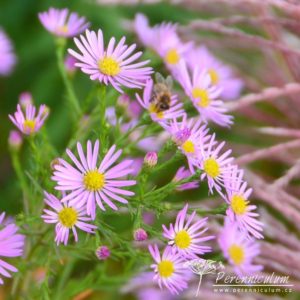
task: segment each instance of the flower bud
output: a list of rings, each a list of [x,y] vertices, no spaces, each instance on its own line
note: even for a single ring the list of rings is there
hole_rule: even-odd
[[[138,228],[134,233],[134,240],[137,241],[143,241],[147,240],[148,236],[147,232],[143,229],[142,228]]]
[[[101,260],[105,260],[110,257],[110,251],[108,247],[104,245],[103,245],[99,247],[98,247],[95,253],[98,259]]]
[[[32,93],[26,92],[24,92],[19,95],[19,103],[23,109],[25,109],[27,105],[32,104],[33,104],[33,98],[31,94]]]
[[[144,160],[144,164],[149,167],[153,167],[157,164],[158,158],[158,156],[156,152],[149,152],[145,155]]]
[[[69,54],[68,53],[64,61],[64,65],[66,70],[68,74],[72,75],[74,74],[76,70],[75,63],[77,62],[76,58],[75,58]]]
[[[11,130],[9,134],[9,136],[8,143],[11,148],[11,149],[15,150],[19,150],[22,145],[23,141],[23,140],[22,136],[19,131],[13,130]]]

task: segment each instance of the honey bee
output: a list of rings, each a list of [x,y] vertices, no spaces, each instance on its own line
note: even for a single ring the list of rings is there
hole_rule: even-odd
[[[156,83],[154,84],[152,97],[150,101],[153,106],[153,110],[157,113],[159,113],[168,110],[170,107],[171,99],[171,95],[172,97],[171,91],[173,84],[173,82],[171,76],[164,78],[160,73],[156,73],[155,75]]]

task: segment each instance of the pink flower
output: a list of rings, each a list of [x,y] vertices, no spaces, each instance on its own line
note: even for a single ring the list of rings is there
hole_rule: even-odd
[[[73,12],[69,14],[69,10],[67,8],[61,9],[50,8],[49,11],[43,12],[38,14],[40,21],[45,28],[50,32],[55,35],[59,37],[73,37],[79,34],[89,27],[89,24],[84,17],[80,17],[77,13]]]
[[[3,30],[0,27],[0,76],[6,76],[10,74],[12,72],[17,60],[14,51],[13,46],[10,40]]]
[[[80,40],[74,37],[74,41],[81,53],[78,53],[71,49],[68,50],[70,54],[76,58],[79,62],[75,64],[78,68],[79,66],[83,72],[89,75],[91,80],[98,80],[106,85],[110,84],[118,91],[122,93],[121,85],[130,88],[140,88],[145,85],[145,81],[152,72],[152,67],[143,67],[150,61],[135,62],[142,54],[142,52],[133,53],[136,47],[136,44],[129,46],[125,44],[125,36],[115,45],[116,41],[114,37],[110,39],[107,49],[104,48],[103,32],[99,29],[97,34],[93,31],[86,30],[86,36],[81,35]]]
[[[227,110],[225,108],[223,101],[220,100],[221,90],[217,87],[211,84],[211,79],[209,75],[206,70],[200,71],[197,66],[193,68],[192,76],[190,76],[185,63],[181,62],[178,69],[178,79],[184,89],[187,96],[191,99],[194,106],[199,112],[201,117],[208,122],[210,120],[217,124],[221,126],[227,126],[227,127],[233,123],[233,117],[226,114]]]
[[[187,120],[187,116],[185,114],[181,121],[173,120],[170,124],[162,126],[171,134],[172,138],[180,150],[186,157],[188,161],[189,168],[192,173],[195,173],[195,167],[198,168],[199,162],[202,158],[200,149],[210,137],[208,134],[208,130],[205,124],[204,126],[199,118],[199,120],[191,119]]]
[[[205,46],[195,48],[191,49],[186,57],[187,63],[190,69],[194,69],[196,65],[199,70],[206,70],[210,77],[212,85],[213,85],[221,89],[221,98],[225,100],[233,100],[237,98],[240,94],[243,87],[243,83],[242,80],[234,77],[233,70],[215,57]]]
[[[238,167],[231,164],[235,158],[231,157],[230,158],[231,150],[224,151],[226,152],[222,154],[220,153],[226,142],[223,142],[218,144],[215,140],[215,134],[213,134],[208,142],[201,149],[201,156],[202,158],[200,162],[199,167],[203,172],[200,177],[203,181],[206,177],[207,179],[210,193],[213,193],[213,188],[221,195],[223,195],[222,188],[225,184],[225,180],[231,179],[234,180],[231,176],[231,171]]]
[[[231,221],[234,221],[240,230],[245,232],[245,234],[249,234],[259,239],[263,238],[263,235],[261,233],[263,230],[263,223],[257,220],[259,214],[253,211],[257,208],[256,205],[251,205],[248,199],[252,192],[252,188],[247,188],[247,183],[243,181],[243,176],[244,172],[240,170],[234,169],[229,179],[225,181],[225,186],[226,190],[225,201],[230,205],[227,210],[227,214]]]
[[[77,142],[77,149],[80,159],[79,161],[74,154],[68,149],[65,151],[75,165],[75,168],[63,159],[59,159],[60,165],[54,165],[55,170],[52,179],[57,182],[56,190],[69,191],[71,192],[61,200],[64,202],[68,200],[70,205],[75,205],[78,207],[85,205],[87,214],[95,220],[96,212],[96,202],[101,209],[105,210],[103,201],[114,210],[118,209],[111,199],[125,204],[129,202],[122,196],[133,196],[133,192],[121,188],[135,185],[136,181],[120,179],[133,171],[128,167],[132,164],[132,160],[126,160],[113,167],[112,166],[122,154],[122,150],[116,151],[116,146],[114,145],[109,149],[99,166],[97,166],[99,151],[99,141],[97,140],[92,148],[91,140],[87,142],[87,154],[85,155],[81,144]]]
[[[188,205],[187,203],[184,208],[177,214],[175,225],[171,224],[169,229],[163,224],[163,236],[169,240],[168,244],[172,246],[174,250],[184,257],[189,258],[198,258],[198,256],[211,251],[211,247],[202,245],[203,243],[214,238],[214,236],[202,236],[207,230],[206,224],[207,222],[207,218],[200,219],[193,223],[196,215],[196,210],[189,216],[187,215]]]
[[[24,246],[25,237],[21,234],[17,234],[18,228],[15,224],[11,223],[4,225],[5,212],[0,215],[0,224],[1,228],[0,233],[0,275],[5,277],[10,278],[11,276],[10,272],[16,272],[18,271],[15,267],[8,263],[1,259],[3,258],[9,257],[18,257],[22,255]],[[0,285],[4,284],[2,278],[0,278]]]
[[[134,30],[136,33],[139,39],[142,43],[144,46],[151,47],[154,43],[155,34],[155,30],[149,26],[149,24],[148,20],[146,16],[140,13],[137,13],[134,20]]]
[[[219,239],[219,244],[224,256],[228,261],[234,268],[235,273],[240,277],[254,275],[262,270],[264,268],[260,265],[254,265],[252,261],[256,257],[260,254],[259,245],[254,239],[249,239],[245,233],[241,232],[236,225],[236,223],[232,223],[229,219],[225,219],[225,224],[223,229],[220,234]]]
[[[20,106],[18,103],[17,107],[17,111],[14,114],[14,116],[10,115],[9,116],[10,119],[14,124],[23,134],[30,135],[35,133],[38,132],[43,125],[45,120],[49,114],[49,110],[46,105],[41,105],[39,109],[37,116],[36,113],[36,108],[35,106],[31,104],[27,104],[25,108],[25,115]]]
[[[57,244],[64,243],[64,245],[67,245],[69,237],[70,230],[72,230],[76,243],[78,240],[78,236],[76,228],[78,228],[84,231],[92,234],[97,227],[86,222],[91,220],[90,218],[86,217],[84,208],[79,208],[68,203],[63,205],[54,195],[44,192],[45,196],[44,202],[54,210],[43,209],[45,214],[41,216],[43,217],[45,223],[49,223],[56,224],[55,231],[56,234],[55,241]]]
[[[171,246],[166,247],[161,257],[159,250],[156,244],[154,245],[149,245],[149,251],[153,258],[155,262],[151,267],[155,273],[153,280],[158,283],[159,287],[162,289],[163,286],[167,287],[169,291],[173,294],[177,294],[188,287],[186,275],[187,271],[184,265],[184,261],[182,257],[179,253],[174,253]]]

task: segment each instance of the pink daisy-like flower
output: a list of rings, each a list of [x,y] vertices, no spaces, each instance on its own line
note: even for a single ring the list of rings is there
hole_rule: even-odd
[[[169,240],[168,244],[172,246],[174,250],[180,253],[183,257],[190,258],[198,258],[198,256],[211,251],[211,247],[202,245],[202,243],[214,238],[214,236],[202,236],[207,230],[206,224],[207,222],[207,218],[200,219],[193,223],[196,215],[196,210],[189,216],[187,215],[188,205],[187,203],[184,208],[177,214],[175,225],[171,224],[169,229],[164,225],[162,225],[163,229],[163,236]]]
[[[180,39],[177,34],[177,25],[170,23],[164,23],[157,25],[152,29],[155,31],[155,37],[152,41],[152,46],[165,62],[169,69],[173,70],[189,51],[192,47],[194,43],[188,42],[190,43],[183,43]]]
[[[45,105],[41,105],[37,114],[36,116],[36,108],[33,104],[28,103],[24,109],[25,109],[25,114],[22,110],[22,106],[18,104],[17,106],[17,110],[14,114],[14,116],[10,115],[9,116],[10,119],[14,124],[23,134],[30,135],[35,133],[38,132],[43,125],[45,120],[49,114],[49,110],[47,106]]]
[[[46,29],[53,34],[59,37],[73,37],[79,34],[89,27],[90,25],[84,17],[80,17],[77,13],[73,12],[69,14],[69,10],[67,8],[61,9],[50,8],[48,11],[40,13],[38,15],[40,21],[45,28]]]
[[[260,265],[253,265],[253,259],[258,256],[260,252],[259,245],[254,239],[249,239],[246,234],[240,231],[235,223],[233,223],[228,219],[226,217],[224,227],[220,234],[218,242],[222,251],[224,256],[228,261],[234,268],[235,273],[240,277],[254,275],[259,272],[264,268]]]
[[[91,80],[98,80],[106,85],[110,84],[118,91],[122,93],[121,85],[130,88],[140,88],[145,85],[145,83],[152,71],[152,67],[143,67],[150,61],[134,62],[142,56],[142,52],[133,53],[136,47],[135,44],[129,46],[125,44],[125,37],[123,37],[117,45],[115,45],[116,41],[113,36],[110,40],[107,49],[104,48],[103,34],[101,30],[99,29],[97,34],[93,31],[86,30],[86,38],[81,34],[80,39],[74,38],[74,41],[81,53],[78,53],[71,49],[68,50],[70,54],[76,58],[79,62],[75,64],[78,68],[79,66],[83,72],[89,75]]]
[[[74,167],[64,160],[60,158],[60,163],[54,166],[55,171],[52,179],[57,182],[56,190],[69,191],[71,192],[61,200],[64,202],[68,200],[70,205],[75,205],[79,207],[86,205],[86,211],[88,215],[95,219],[96,213],[96,202],[101,209],[105,210],[103,201],[114,210],[118,209],[111,199],[125,204],[129,202],[121,196],[133,196],[133,192],[121,188],[135,185],[136,180],[129,180],[119,179],[131,173],[133,171],[128,167],[132,164],[132,160],[126,160],[112,167],[122,153],[122,149],[115,152],[116,148],[115,144],[111,147],[98,167],[97,166],[99,151],[99,141],[97,140],[92,148],[91,140],[87,142],[87,155],[85,155],[80,142],[77,143],[77,150],[80,158],[80,162],[73,153],[67,148],[66,153],[77,167]]]
[[[45,213],[42,217],[45,223],[51,223],[56,224],[55,231],[56,234],[55,241],[57,244],[64,243],[64,245],[67,245],[69,237],[70,230],[72,230],[76,243],[78,240],[78,236],[76,228],[78,228],[86,232],[93,234],[97,226],[86,223],[92,219],[86,216],[85,208],[79,208],[70,204],[71,203],[62,204],[60,200],[55,197],[54,195],[44,192],[45,198],[44,200],[47,205],[54,209],[52,210],[44,209],[44,213]]]
[[[188,287],[187,280],[187,270],[184,264],[184,260],[182,256],[178,253],[174,253],[172,247],[168,246],[165,249],[161,257],[157,244],[153,245],[149,245],[149,251],[153,258],[156,264],[152,264],[151,267],[155,273],[153,280],[156,281],[162,290],[163,286],[167,287],[172,294],[177,294]]]
[[[220,195],[223,195],[222,191],[222,187],[230,180],[235,180],[231,175],[233,169],[237,168],[236,166],[231,164],[235,158],[229,156],[233,150],[228,150],[221,154],[220,153],[226,142],[216,143],[215,138],[215,133],[210,138],[210,139],[204,147],[201,147],[201,154],[202,158],[200,161],[199,167],[203,172],[200,176],[201,180],[207,179],[210,193],[214,193],[213,192],[214,187]]]
[[[173,140],[176,144],[180,150],[186,157],[188,161],[189,168],[192,173],[195,173],[195,165],[197,168],[199,164],[199,160],[201,160],[201,153],[200,149],[206,141],[208,141],[211,135],[207,135],[208,131],[206,125],[203,125],[200,119],[196,120],[192,119],[187,120],[187,116],[185,114],[181,121],[173,120],[169,125],[163,125],[164,128],[170,133]]]
[[[186,168],[182,166],[177,171],[172,181],[174,182],[178,182],[187,178],[191,176],[192,174],[189,169],[186,169]],[[193,181],[185,183],[184,183],[179,186],[176,187],[176,190],[179,191],[187,190],[191,189],[195,189],[199,187],[199,182],[197,181]]]
[[[184,89],[187,96],[191,99],[194,106],[199,112],[201,116],[204,120],[210,120],[217,124],[221,126],[228,126],[233,123],[232,119],[233,117],[225,114],[227,111],[224,105],[223,101],[219,100],[221,92],[220,88],[211,84],[211,79],[209,73],[205,70],[200,71],[198,67],[194,67],[193,69],[192,79],[190,76],[186,64],[182,61],[179,66],[178,70],[178,79]]]
[[[223,63],[219,60],[213,55],[209,51],[205,46],[195,48],[191,49],[186,57],[187,63],[191,70],[197,66],[201,70],[206,70],[209,74],[212,84],[220,88],[221,88],[221,95],[222,99],[229,100],[233,100],[237,98],[240,94],[243,87],[243,83],[241,79],[235,78],[232,69],[228,66]]]
[[[252,212],[257,208],[256,205],[250,205],[248,199],[252,192],[252,188],[247,188],[247,182],[243,182],[243,176],[244,172],[238,169],[234,169],[230,179],[225,181],[225,186],[226,190],[225,201],[230,205],[227,210],[227,214],[231,221],[235,222],[240,230],[252,235],[256,238],[261,239],[264,237],[261,233],[263,230],[263,223],[256,219],[259,215],[258,213]]]
[[[18,271],[15,267],[1,259],[4,257],[6,258],[9,257],[18,257],[22,255],[24,246],[25,237],[21,234],[17,234],[18,228],[15,224],[11,223],[5,225],[4,221],[5,213],[0,214],[0,224],[1,228],[0,233],[0,275],[5,277],[10,278],[11,276],[10,272],[16,272]],[[0,285],[4,284],[2,278],[0,278]]]
[[[151,117],[153,121],[159,122],[163,122],[169,119],[175,119],[182,116],[185,112],[182,108],[183,104],[178,101],[177,95],[171,95],[170,100],[169,109],[161,109],[161,105],[166,104],[155,98],[153,87],[153,81],[150,77],[147,81],[143,94],[143,98],[136,94],[137,101],[138,100],[142,107],[149,111]],[[157,95],[157,97],[164,97],[164,95]],[[165,97],[169,97],[169,95],[165,95]]]
[[[144,14],[140,13],[137,13],[135,17],[133,27],[134,25],[134,30],[136,33],[139,39],[145,47],[152,47],[153,43],[154,45],[155,35],[155,30],[149,26],[149,22],[147,18]]]
[[[16,58],[12,44],[10,40],[3,30],[0,27],[0,75],[6,76],[9,75],[12,71],[16,63]]]

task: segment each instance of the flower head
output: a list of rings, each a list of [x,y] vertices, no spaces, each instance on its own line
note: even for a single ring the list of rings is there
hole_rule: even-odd
[[[197,258],[198,256],[211,251],[211,247],[202,245],[202,243],[215,238],[212,236],[201,236],[209,229],[205,227],[207,222],[207,218],[203,218],[193,222],[196,216],[195,210],[190,216],[187,215],[188,205],[187,203],[184,208],[177,214],[175,225],[171,224],[169,229],[163,224],[163,236],[169,240],[169,244],[178,252],[183,256],[187,258]]]
[[[170,133],[173,140],[176,144],[180,150],[186,157],[188,161],[189,168],[192,173],[195,173],[195,167],[198,167],[201,156],[201,145],[207,141],[211,137],[208,134],[208,130],[205,125],[203,125],[200,119],[196,120],[192,119],[187,120],[187,116],[184,115],[181,121],[174,120],[169,124],[163,127]]]
[[[220,99],[221,89],[216,86],[211,84],[211,79],[209,73],[205,70],[200,71],[196,66],[191,70],[193,70],[192,79],[189,73],[186,64],[182,62],[179,67],[178,79],[184,89],[187,96],[191,99],[194,106],[199,112],[201,117],[206,121],[210,120],[217,124],[221,126],[228,126],[232,124],[232,117],[226,114],[227,110],[225,108],[224,104]]]
[[[125,44],[125,36],[115,45],[116,41],[114,37],[111,38],[106,49],[105,50],[102,30],[99,29],[97,34],[93,31],[86,30],[86,36],[81,35],[80,39],[74,38],[74,41],[80,51],[80,54],[71,49],[68,50],[71,55],[75,57],[79,61],[75,65],[83,70],[81,71],[89,75],[91,80],[98,80],[106,85],[110,84],[117,90],[122,93],[121,85],[130,88],[140,88],[144,85],[146,80],[152,72],[152,67],[143,67],[150,61],[135,62],[142,54],[142,52],[133,53],[136,47],[135,44],[129,46]]]
[[[240,231],[236,223],[232,223],[229,219],[225,219],[225,224],[223,229],[220,234],[219,239],[219,244],[224,256],[228,261],[234,268],[236,274],[241,277],[244,276],[254,275],[256,273],[262,270],[262,266],[253,264],[253,259],[258,256],[260,252],[259,248],[259,244],[253,239],[249,239],[245,233]]]
[[[156,83],[154,86],[152,78],[149,78],[146,83],[143,94],[143,99],[136,93],[136,97],[142,107],[149,111],[151,117],[153,121],[159,122],[163,122],[170,119],[175,119],[184,115],[184,111],[182,108],[183,104],[178,101],[177,95],[171,93],[166,89],[156,92],[155,91]]]
[[[79,161],[74,154],[68,149],[65,151],[76,167],[74,167],[64,160],[60,158],[60,165],[54,165],[55,170],[52,179],[57,182],[56,190],[69,191],[71,192],[61,200],[64,202],[69,201],[70,206],[75,204],[79,207],[86,205],[86,211],[88,215],[95,219],[96,213],[96,202],[100,208],[105,211],[104,202],[114,210],[118,209],[112,200],[123,203],[129,202],[122,196],[133,196],[133,192],[122,189],[122,187],[126,187],[134,185],[137,181],[133,180],[116,179],[129,175],[132,170],[128,167],[132,164],[132,160],[126,160],[112,167],[122,153],[122,150],[115,151],[117,146],[113,145],[106,154],[99,166],[97,166],[99,151],[99,141],[97,140],[92,148],[91,140],[87,142],[87,154],[85,155],[81,144],[77,142],[77,149],[80,159]]]
[[[0,27],[0,76],[5,76],[9,75],[12,71],[16,63],[16,58],[12,44],[10,40],[3,30]]]
[[[149,245],[149,250],[155,262],[151,267],[155,273],[153,280],[157,282],[161,290],[163,286],[167,287],[172,294],[177,294],[188,287],[186,273],[188,272],[184,266],[184,261],[182,257],[179,253],[174,253],[171,246],[166,247],[161,257],[157,245]]]
[[[203,46],[191,49],[186,57],[187,64],[192,69],[194,69],[196,65],[199,70],[206,70],[209,75],[211,80],[211,84],[221,89],[221,95],[222,99],[229,100],[235,99],[240,95],[243,84],[242,80],[235,78],[232,69],[228,66],[223,63],[214,56],[209,51],[206,47]]]
[[[99,247],[98,247],[95,253],[96,253],[97,258],[100,260],[105,260],[109,258],[111,253],[109,248],[107,246],[103,245]]]
[[[50,32],[56,36],[61,37],[73,37],[79,34],[89,27],[89,24],[84,17],[80,17],[77,13],[73,12],[69,14],[69,10],[67,8],[61,9],[50,8],[48,11],[44,12],[38,14],[40,21],[45,28]]]
[[[27,104],[25,108],[25,112],[23,112],[21,107],[18,103],[17,107],[17,111],[14,114],[14,116],[10,115],[9,116],[10,119],[14,124],[23,134],[30,135],[35,133],[38,132],[43,125],[45,120],[49,114],[49,110],[47,106],[45,105],[41,105],[37,114],[36,116],[36,108],[35,106],[31,104]]]
[[[263,230],[263,223],[257,220],[259,214],[253,211],[256,209],[256,205],[250,204],[248,200],[252,192],[252,189],[247,187],[247,183],[243,181],[243,171],[237,169],[233,169],[230,177],[225,181],[225,185],[226,191],[225,200],[229,205],[227,212],[228,217],[233,221],[234,221],[240,230],[253,236],[259,239],[263,238],[263,235],[261,233]]]
[[[8,143],[11,149],[15,150],[19,150],[22,145],[23,141],[22,135],[16,130],[11,130],[9,134],[9,136]]]
[[[191,176],[192,174],[189,170],[182,166],[177,171],[173,179],[173,182],[178,182]],[[199,182],[197,181],[192,181],[190,182],[184,183],[176,187],[176,190],[180,191],[192,189],[195,189],[199,187]]]
[[[155,37],[152,42],[153,44],[152,46],[156,51],[162,58],[167,66],[172,70],[173,70],[185,56],[192,47],[193,45],[191,42],[187,43],[183,43],[179,37],[177,33],[177,25],[170,23],[163,23],[154,27],[155,33]]]
[[[214,187],[220,195],[223,195],[222,188],[225,184],[225,180],[230,179],[235,180],[230,176],[233,169],[238,167],[231,164],[234,159],[233,157],[229,157],[232,151],[230,150],[225,151],[223,154],[220,153],[226,142],[223,142],[218,144],[215,140],[215,133],[210,138],[210,139],[206,144],[201,147],[201,152],[202,158],[199,167],[203,172],[200,177],[203,181],[206,177],[207,179],[210,193],[214,193],[213,192]]]
[[[139,228],[135,230],[134,235],[134,240],[137,241],[143,241],[147,240],[148,236],[147,232],[142,228]]]
[[[21,234],[17,234],[18,228],[14,223],[4,224],[5,213],[0,214],[0,271],[0,275],[5,277],[10,278],[11,276],[10,272],[16,272],[18,271],[15,267],[8,263],[1,259],[3,258],[10,257],[18,257],[22,255],[24,246],[25,237]],[[3,284],[2,278],[0,278],[0,285]]]
[[[92,225],[85,222],[92,220],[86,216],[84,208],[79,208],[68,203],[63,205],[60,200],[53,195],[45,192],[45,203],[54,210],[43,209],[45,214],[41,216],[43,217],[45,223],[51,223],[56,224],[55,231],[56,234],[55,241],[57,244],[64,243],[64,245],[67,245],[69,237],[70,230],[72,230],[76,243],[78,240],[77,228],[89,233],[94,233],[94,230],[98,227]]]

